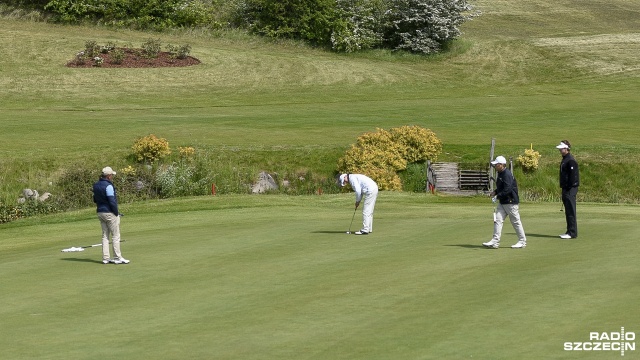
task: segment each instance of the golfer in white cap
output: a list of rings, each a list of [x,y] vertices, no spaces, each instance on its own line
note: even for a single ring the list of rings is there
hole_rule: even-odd
[[[559,235],[560,238],[567,239],[577,238],[578,234],[577,221],[576,204],[578,189],[580,184],[578,163],[570,152],[571,146],[569,140],[563,140],[556,147],[562,156],[562,160],[560,166],[559,180],[562,191],[562,200],[565,211],[566,225],[566,233]]]
[[[378,187],[374,180],[362,174],[342,174],[339,179],[340,186],[345,186],[348,182],[355,193],[355,209],[357,209],[362,199],[364,198],[364,202],[362,210],[363,216],[363,224],[361,230],[354,233],[357,235],[367,235],[373,231],[373,214],[378,192]]]
[[[495,160],[490,164],[495,167],[498,173],[496,181],[496,190],[491,193],[490,196],[495,196],[498,203],[495,215],[493,236],[490,241],[482,244],[484,246],[490,248],[499,248],[504,219],[508,216],[519,240],[512,248],[522,248],[526,247],[526,236],[520,219],[519,210],[519,200],[517,183],[513,175],[506,165],[506,159],[502,156],[498,156]]]
[[[102,236],[103,264],[115,263],[116,264],[128,264],[130,261],[124,258],[121,253],[120,244],[120,216],[115,188],[112,181],[113,177],[116,173],[111,167],[106,167],[102,169],[100,179],[93,186],[93,199],[97,206],[97,215],[100,221],[102,230]],[[111,235],[112,244],[115,257],[113,260],[110,255],[109,235]]]

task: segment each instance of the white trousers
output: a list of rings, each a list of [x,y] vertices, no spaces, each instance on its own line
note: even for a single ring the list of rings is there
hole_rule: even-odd
[[[363,221],[362,230],[370,234],[373,230],[373,216],[376,199],[377,199],[378,192],[377,190],[369,193],[365,193],[363,201],[363,206],[362,210],[363,216]]]
[[[508,216],[515,231],[519,241],[526,243],[526,238],[524,230],[520,219],[519,210],[519,204],[498,204],[496,210],[496,214],[494,224],[494,231],[492,241],[499,243],[500,241],[503,225],[505,218]]]
[[[112,244],[115,258],[122,258],[120,247],[120,231],[119,227],[120,223],[120,217],[115,215],[112,213],[98,213],[98,217],[100,221],[102,230],[102,244],[103,260],[108,260],[112,257],[110,255],[109,236],[111,235]]]

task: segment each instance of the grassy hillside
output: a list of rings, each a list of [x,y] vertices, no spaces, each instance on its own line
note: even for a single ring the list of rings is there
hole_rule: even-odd
[[[491,137],[497,138],[497,153],[515,157],[531,144],[544,155],[539,176],[520,180],[524,190],[540,187],[553,191],[558,155],[553,147],[563,137],[572,140],[576,157],[598,171],[584,185],[585,200],[616,201],[639,202],[640,188],[617,180],[636,170],[640,153],[636,139],[640,83],[640,66],[638,61],[640,4],[621,0],[580,2],[564,1],[479,1],[475,4],[484,14],[463,26],[464,36],[444,55],[428,58],[377,51],[351,55],[327,53],[294,43],[276,44],[238,34],[209,34],[190,30],[173,34],[152,34],[100,28],[75,28],[1,18],[0,56],[0,164],[5,170],[0,177],[0,192],[5,200],[25,186],[46,187],[60,168],[72,163],[125,165],[130,146],[136,138],[151,133],[167,138],[172,146],[193,146],[229,160],[228,166],[257,170],[279,171],[282,164],[299,171],[311,170],[329,177],[341,152],[363,132],[409,124],[431,128],[443,141],[446,149],[440,159],[479,165],[486,162]],[[187,68],[157,69],[71,69],[63,66],[89,40],[137,46],[152,36],[167,44],[190,44],[201,65]],[[607,187],[598,185],[605,173],[612,178]]]

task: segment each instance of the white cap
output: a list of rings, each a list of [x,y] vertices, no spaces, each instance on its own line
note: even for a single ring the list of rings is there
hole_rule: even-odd
[[[102,169],[102,175],[105,176],[112,175],[116,175],[116,172],[110,167],[106,167]]]
[[[339,182],[340,186],[344,186],[346,185],[347,177],[349,175],[345,174],[341,174],[339,178]]]
[[[491,162],[492,165],[501,164],[505,164],[507,163],[505,157],[501,156],[499,156],[495,158],[495,160]]]
[[[570,147],[566,144],[563,142],[560,143],[560,144],[555,147],[558,149],[569,149]]]

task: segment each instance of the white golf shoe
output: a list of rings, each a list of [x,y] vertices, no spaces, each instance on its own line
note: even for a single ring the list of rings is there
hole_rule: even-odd
[[[113,261],[116,264],[126,264],[130,263],[130,261],[126,259],[121,257],[122,258],[118,258]]]
[[[517,249],[520,248],[525,248],[526,246],[526,242],[520,241],[517,242],[517,243],[511,246],[511,248]]]
[[[103,259],[102,262],[104,264],[114,263],[114,260],[112,259]]]
[[[558,236],[562,239],[571,239],[571,235],[564,233],[566,234],[562,234]]]
[[[369,233],[363,230],[359,230],[361,231],[357,231],[353,234],[358,235],[368,235]]]
[[[493,239],[488,242],[486,242],[482,244],[484,247],[497,249],[498,247],[499,249],[499,242]]]

